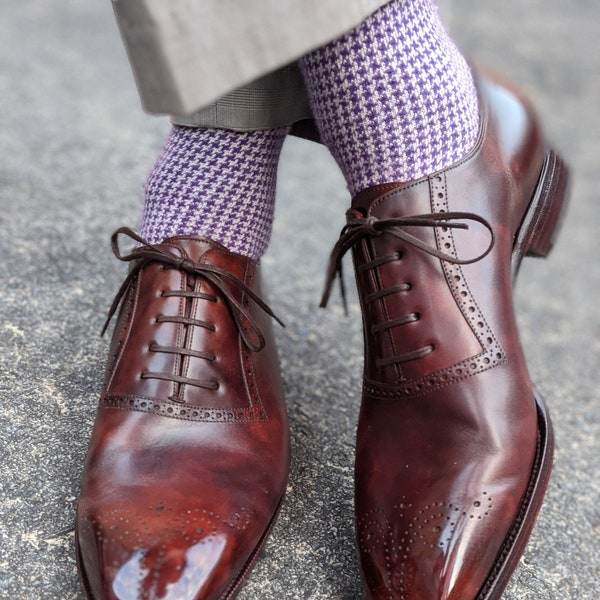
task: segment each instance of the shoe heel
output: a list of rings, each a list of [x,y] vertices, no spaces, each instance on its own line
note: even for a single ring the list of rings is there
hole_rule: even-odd
[[[569,175],[567,166],[561,158],[551,149],[546,156],[535,192],[518,232],[513,251],[513,272],[515,276],[523,256],[545,257],[549,254],[558,235],[569,196]]]

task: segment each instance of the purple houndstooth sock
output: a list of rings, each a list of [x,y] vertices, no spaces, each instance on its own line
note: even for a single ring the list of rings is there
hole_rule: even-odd
[[[256,259],[260,258],[267,248],[271,233],[275,194],[277,165],[284,139],[288,132],[287,128],[246,133],[224,130],[173,126],[168,139],[155,165],[146,182],[144,210],[139,234],[151,243],[156,243],[175,235],[198,235],[219,242],[232,251]]]
[[[445,168],[465,156],[475,144],[479,127],[478,99],[470,69],[445,30],[433,0],[395,0],[385,5],[356,28],[337,40],[303,57],[300,61],[314,115],[324,141],[341,167],[353,195],[370,186],[393,181],[411,181]]]

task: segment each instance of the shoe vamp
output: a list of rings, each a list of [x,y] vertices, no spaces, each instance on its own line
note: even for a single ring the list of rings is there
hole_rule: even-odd
[[[364,398],[357,441],[356,476],[357,531],[366,575],[372,582],[371,589],[402,591],[425,598],[452,597],[451,592],[471,586],[473,598],[492,566],[517,516],[530,479],[537,441],[537,422],[529,409],[530,391],[517,389],[505,376],[498,375],[503,367],[464,382],[454,390],[435,391],[418,398],[386,400]],[[437,596],[444,589],[447,596]]]

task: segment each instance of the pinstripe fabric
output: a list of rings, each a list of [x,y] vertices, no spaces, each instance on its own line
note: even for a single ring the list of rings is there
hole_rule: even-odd
[[[143,105],[148,112],[175,115],[186,115],[210,104],[227,93],[295,61],[305,53],[324,44],[354,27],[383,4],[385,0],[111,0],[128,54]]]

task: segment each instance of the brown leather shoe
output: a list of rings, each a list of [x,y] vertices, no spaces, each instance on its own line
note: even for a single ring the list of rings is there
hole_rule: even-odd
[[[364,390],[357,437],[356,466],[356,523],[366,597],[381,600],[486,600],[499,598],[524,548],[545,493],[552,462],[553,440],[550,422],[542,400],[530,383],[513,313],[512,282],[522,256],[548,254],[566,193],[566,168],[545,145],[529,108],[515,93],[490,81],[481,81],[482,128],[477,146],[465,160],[435,175],[410,184],[393,183],[366,190],[353,200],[347,225],[333,254],[330,284],[342,254],[352,247],[363,317],[365,344]]]
[[[247,575],[273,524],[285,491],[289,462],[289,435],[282,387],[268,308],[260,299],[259,267],[254,261],[231,253],[215,242],[186,236],[169,239],[156,247],[143,244],[126,257],[121,256],[116,243],[118,233],[126,233],[141,243],[141,239],[123,228],[112,237],[116,255],[134,265],[117,299],[124,299],[113,338],[105,382],[83,476],[77,519],[77,548],[80,573],[86,598],[95,600],[228,599],[235,596],[243,578]]]

